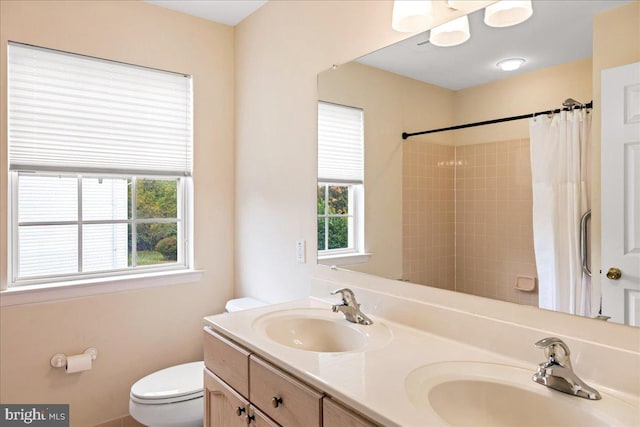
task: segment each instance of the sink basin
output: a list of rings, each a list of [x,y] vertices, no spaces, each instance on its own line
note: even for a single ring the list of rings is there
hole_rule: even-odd
[[[382,346],[390,341],[391,334],[387,327],[377,322],[372,325],[358,325],[346,321],[340,313],[333,313],[328,309],[303,308],[278,311],[266,314],[256,319],[253,325],[254,329],[271,341],[294,349],[315,352],[329,353],[363,351]]]
[[[447,424],[454,426],[549,426],[633,426],[640,425],[640,411],[637,406],[602,392],[602,400],[593,401],[565,394],[534,383],[531,379],[533,371],[505,365],[475,362],[444,362],[421,367],[411,372],[405,380],[405,390],[410,401],[417,407],[431,409]]]

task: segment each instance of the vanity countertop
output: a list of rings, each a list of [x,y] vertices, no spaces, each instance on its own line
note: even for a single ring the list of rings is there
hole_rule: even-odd
[[[307,309],[331,312],[331,304],[314,297],[227,314],[222,314],[205,317],[205,324],[280,367],[307,383],[359,411],[385,426],[431,426],[448,425],[429,405],[418,405],[407,396],[406,389],[406,378],[412,372],[424,366],[440,362],[467,361],[507,365],[529,370],[532,374],[537,370],[535,365],[505,357],[496,352],[492,352],[413,328],[382,318],[371,316],[375,325],[381,325],[389,330],[389,339],[365,351],[355,351],[327,353],[299,350],[272,341],[256,324],[262,318],[278,311]],[[567,399],[571,405],[584,405],[592,408],[603,405],[603,401],[591,401],[563,394],[540,386],[543,393],[553,393],[553,399]],[[637,405],[635,398],[625,395],[615,395],[628,403]],[[343,316],[339,313],[330,313],[338,319]],[[354,325],[365,330],[369,326]],[[541,351],[532,347],[532,351]],[[540,352],[541,362],[544,356]]]

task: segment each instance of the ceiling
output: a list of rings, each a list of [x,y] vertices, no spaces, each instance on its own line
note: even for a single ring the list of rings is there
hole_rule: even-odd
[[[438,47],[428,43],[428,31],[362,57],[356,60],[361,63],[453,90],[458,90],[543,68],[592,56],[592,16],[600,12],[626,4],[631,1],[597,0],[533,0],[533,16],[522,24],[506,28],[492,28],[483,23],[484,9],[469,15],[471,37],[466,43],[453,47]],[[505,72],[497,68],[496,64],[500,59],[515,58],[525,58],[527,62],[517,71]]]
[[[143,0],[146,2],[190,15],[202,18],[219,23],[234,26],[265,4],[268,0]]]

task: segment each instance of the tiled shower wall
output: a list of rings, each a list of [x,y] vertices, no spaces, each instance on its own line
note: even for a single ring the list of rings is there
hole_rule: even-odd
[[[453,161],[455,154],[454,147],[450,146],[417,141],[406,141],[403,146],[403,258],[403,280],[451,290],[455,289],[455,228],[454,173]]]
[[[537,276],[533,248],[531,176],[528,139],[455,147],[423,142],[406,142],[403,149],[403,280],[521,304],[537,305],[537,288],[533,293],[513,289],[517,275]]]
[[[514,140],[456,147],[456,176],[455,180],[456,220],[456,291],[512,302],[538,306],[537,289],[533,292],[524,292],[514,288],[517,275],[537,276],[533,246],[531,170],[530,162],[529,139]]]

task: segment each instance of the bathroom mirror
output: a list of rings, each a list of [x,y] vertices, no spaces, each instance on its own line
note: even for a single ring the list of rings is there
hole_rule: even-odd
[[[517,303],[554,309],[542,303],[534,243],[532,174],[529,119],[523,119],[402,138],[402,134],[526,115],[562,108],[564,100],[571,98],[585,104],[593,100],[592,16],[630,2],[624,1],[533,2],[533,15],[521,24],[506,28],[491,28],[483,23],[484,9],[468,15],[471,38],[465,43],[451,47],[437,47],[430,42],[428,31],[319,74],[318,241],[318,263],[393,279]],[[600,293],[585,275],[581,296],[570,295],[572,308],[558,310],[596,318],[600,311]],[[583,215],[591,205],[590,165],[599,161],[600,153],[582,153],[585,171]],[[525,59],[519,70],[503,71],[497,65],[501,60]],[[591,249],[588,215],[585,219],[584,251]]]

